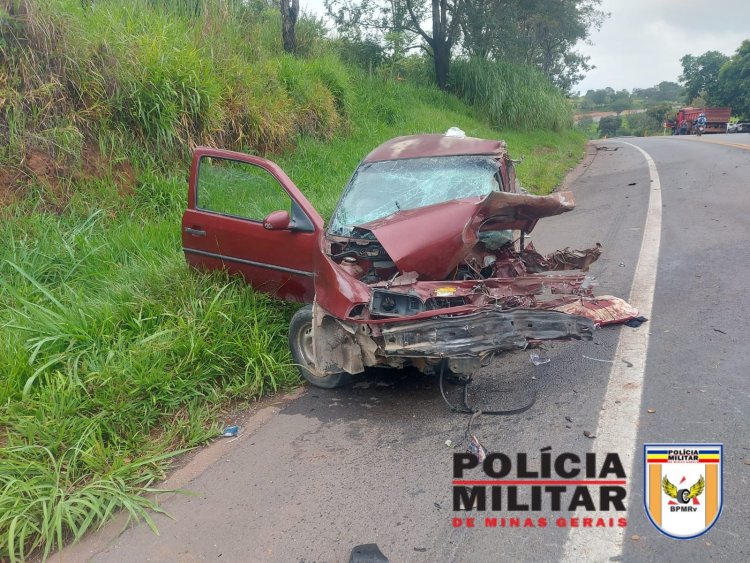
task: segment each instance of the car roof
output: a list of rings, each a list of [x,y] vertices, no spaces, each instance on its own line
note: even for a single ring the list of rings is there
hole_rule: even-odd
[[[499,157],[506,155],[506,145],[503,141],[482,139],[469,137],[453,137],[440,134],[424,134],[398,137],[385,142],[376,148],[365,157],[364,162],[371,162],[429,157],[480,155],[488,155]]]

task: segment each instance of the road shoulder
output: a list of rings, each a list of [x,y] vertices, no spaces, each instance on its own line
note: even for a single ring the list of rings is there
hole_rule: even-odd
[[[182,491],[189,489],[190,483],[207,471],[210,467],[228,453],[249,440],[287,405],[300,397],[306,391],[303,386],[292,392],[262,400],[260,404],[243,417],[238,437],[229,439],[219,439],[201,448],[180,463],[179,458],[177,462],[178,466],[165,481],[157,485],[156,488],[174,492],[159,494],[150,497],[163,506]],[[79,542],[66,547],[48,559],[49,563],[58,563],[87,561],[111,546],[122,533],[140,522],[130,522],[127,513],[121,511],[117,516],[95,532],[85,537]]]

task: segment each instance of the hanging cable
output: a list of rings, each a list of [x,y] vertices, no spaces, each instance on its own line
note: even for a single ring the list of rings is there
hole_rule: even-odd
[[[482,410],[473,408],[468,401],[468,387],[472,380],[471,378],[463,382],[459,380],[458,384],[463,385],[463,405],[459,407],[455,406],[448,398],[445,392],[445,361],[441,361],[439,387],[443,400],[453,412],[476,415],[471,418],[470,424],[474,418],[480,414],[499,416],[508,416],[522,413],[530,409],[535,403],[537,396],[537,391],[536,386],[533,386],[533,393],[531,401],[527,405],[515,409],[503,410]]]

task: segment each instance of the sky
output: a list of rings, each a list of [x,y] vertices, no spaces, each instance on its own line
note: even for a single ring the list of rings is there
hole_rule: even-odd
[[[590,63],[596,66],[574,89],[584,93],[589,89],[598,89],[610,86],[618,90],[650,87],[664,80],[676,81],[682,69],[679,59],[686,54],[699,55],[710,50],[716,50],[732,56],[744,39],[750,39],[750,0],[603,0],[601,9],[612,14],[591,38],[592,45],[580,44],[577,49],[591,57]]]
[[[618,90],[651,87],[664,80],[677,82],[681,69],[680,58],[686,54],[699,55],[709,50],[716,50],[732,56],[744,39],[750,39],[750,0],[603,0],[602,9],[610,14],[598,32],[594,32],[590,38],[591,44],[578,44],[578,50],[592,58],[588,61],[596,67],[573,89],[584,93],[589,89],[599,89],[609,86]],[[322,0],[300,0],[302,9],[322,16],[325,12]]]

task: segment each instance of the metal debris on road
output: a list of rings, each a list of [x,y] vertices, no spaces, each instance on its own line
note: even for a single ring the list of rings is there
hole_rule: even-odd
[[[647,412],[651,414],[655,413],[656,411],[656,409],[650,408],[646,410],[648,411]]]
[[[468,452],[473,454],[477,456],[478,461],[481,463],[486,459],[487,455],[487,451],[475,435],[471,435],[468,445]]]
[[[614,360],[597,359],[597,358],[590,357],[586,355],[582,355],[583,358],[595,361],[607,363],[614,363]]]
[[[542,356],[539,354],[534,353],[530,354],[530,361],[536,366],[543,365],[551,362],[551,358]]]

